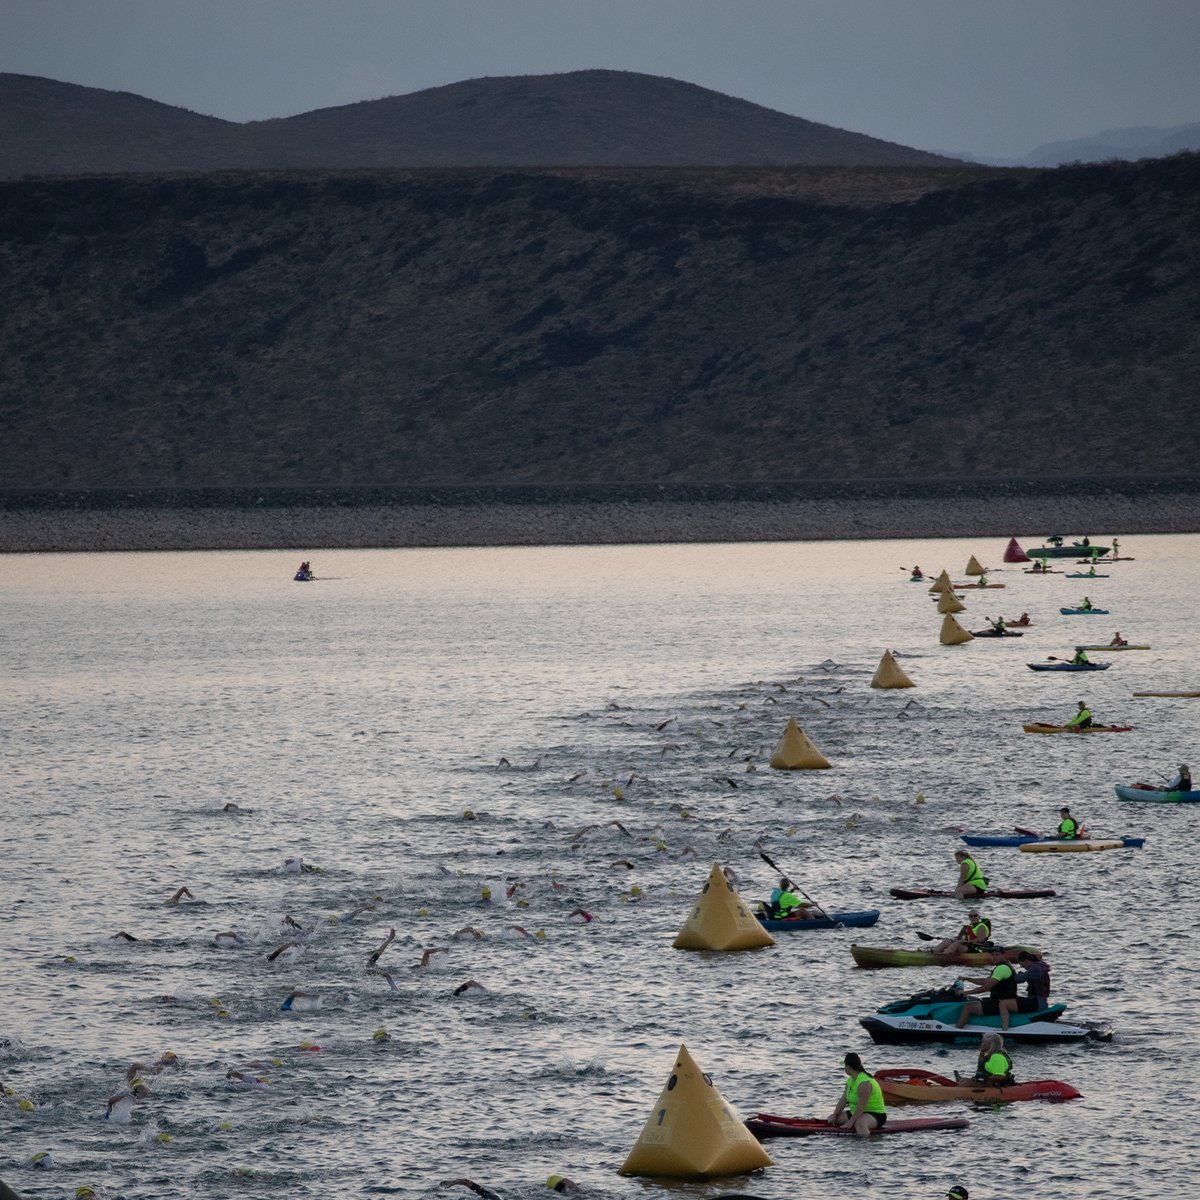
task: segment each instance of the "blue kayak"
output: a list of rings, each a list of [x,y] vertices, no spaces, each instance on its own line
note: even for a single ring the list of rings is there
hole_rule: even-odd
[[[1035,671],[1065,671],[1069,672],[1088,671],[1101,671],[1109,669],[1111,663],[1090,663],[1056,662],[1054,663],[1027,663],[1028,668]]]
[[[768,918],[760,914],[756,914],[761,924],[770,932],[790,932],[828,929],[842,927],[864,927],[873,926],[879,918],[880,909],[839,912],[828,912],[826,916],[807,918]]]
[[[1064,615],[1109,615],[1109,611],[1101,608],[1094,608],[1089,609],[1069,607],[1060,607],[1060,613]]]
[[[1092,578],[1103,579],[1110,577],[1106,574],[1102,574],[1098,573],[1094,574],[1093,573],[1066,573],[1064,578],[1073,579],[1088,579]]]
[[[1037,837],[1030,835],[968,835],[962,835],[962,840],[968,845],[976,847],[1017,847],[1028,844],[1042,842],[1055,842],[1061,840],[1055,836]],[[1142,848],[1146,839],[1138,837],[1121,837],[1121,841],[1126,848]]]

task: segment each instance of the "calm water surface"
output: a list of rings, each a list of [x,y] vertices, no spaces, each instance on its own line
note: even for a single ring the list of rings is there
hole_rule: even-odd
[[[1004,543],[955,541],[354,552],[312,555],[318,582],[294,584],[292,552],[1,557],[0,972],[0,1084],[0,1177],[27,1197],[63,1197],[89,1182],[105,1197],[446,1196],[437,1181],[467,1175],[516,1200],[545,1196],[545,1175],[564,1172],[603,1200],[751,1191],[764,1197],[939,1196],[955,1181],[982,1197],[1185,1195],[1195,1154],[1197,888],[1191,810],[1118,803],[1111,787],[1196,761],[1200,700],[1132,699],[1132,691],[1199,689],[1200,536],[1131,538],[1105,581],[998,574],[1008,587],[968,601],[967,627],[1027,609],[1036,623],[1023,638],[940,648],[933,604],[899,567],[962,570],[970,553],[997,563]],[[1114,1023],[1113,1044],[1015,1050],[1018,1078],[1065,1078],[1085,1094],[1074,1103],[932,1110],[971,1118],[971,1130],[872,1140],[808,1139],[769,1145],[777,1165],[758,1178],[693,1185],[617,1177],[683,1041],[738,1111],[824,1115],[842,1086],[841,1055],[857,1049],[869,1065],[971,1069],[971,1049],[872,1046],[856,1020],[879,1005],[949,978],[939,970],[857,971],[848,944],[916,945],[915,931],[953,932],[966,911],[956,902],[892,902],[889,886],[949,886],[958,832],[1053,826],[1064,802],[1094,830],[1147,835],[1145,850],[1064,857],[981,851],[981,864],[996,885],[1057,887],[1057,900],[992,903],[997,937],[1042,945],[1069,1017]],[[748,899],[772,886],[757,841],[826,906],[884,910],[874,930],[784,935],[776,948],[737,956],[678,953],[669,946],[715,859],[732,866]],[[1111,670],[1087,676],[1033,674],[1024,666],[1116,631],[1155,649],[1114,656]],[[771,773],[765,759],[792,714],[835,765],[830,772]],[[179,1054],[124,1125],[102,1119],[129,1063]],[[1022,721],[1067,718],[1084,697],[1100,720],[1135,725],[1134,733],[1074,739],[1024,736]],[[866,687],[884,647],[898,650],[918,689],[879,693]],[[1060,617],[1085,591],[1113,617]],[[391,926],[398,936],[381,960],[395,984],[364,969]],[[319,1011],[280,1011],[293,988],[320,995]],[[313,931],[272,963],[266,954],[294,936],[284,915]],[[270,1088],[238,1087],[228,1069],[264,1077]],[[168,908],[163,901],[185,883],[198,903]],[[452,989],[471,978],[489,991],[456,999]],[[245,944],[218,948],[213,935],[233,929]],[[48,1172],[28,1164],[43,1149],[58,1163]],[[285,859],[301,858],[320,872],[288,872]],[[423,947],[447,948],[417,970]]]

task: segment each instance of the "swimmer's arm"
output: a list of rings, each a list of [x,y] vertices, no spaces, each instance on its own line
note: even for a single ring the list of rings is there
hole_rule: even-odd
[[[267,961],[273,961],[287,949],[299,946],[299,942],[289,941],[276,948],[267,957]]]
[[[467,1178],[458,1178],[460,1179],[442,1181],[439,1186],[443,1188],[458,1186],[463,1186],[474,1192],[485,1200],[501,1200],[499,1194],[493,1190],[478,1184]]]
[[[165,904],[170,905],[177,905],[184,896],[191,900],[195,900],[194,896],[186,886],[180,886]]]

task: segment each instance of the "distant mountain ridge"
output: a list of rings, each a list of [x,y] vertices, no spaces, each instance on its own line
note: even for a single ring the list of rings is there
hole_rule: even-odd
[[[951,165],[946,157],[791,116],[687,82],[632,72],[596,69],[548,75],[479,78],[412,93],[245,124],[220,120],[137,96],[22,75],[0,74],[0,176],[239,169],[324,169],[498,166],[922,166]]]
[[[1142,159],[1166,157],[1182,152],[1200,150],[1200,121],[1171,127],[1131,127],[1107,130],[1090,136],[1042,144],[1020,158],[1005,158],[977,154],[967,151],[936,151],[948,156],[970,162],[1000,166],[1051,167],[1072,163],[1119,161],[1137,161]]]

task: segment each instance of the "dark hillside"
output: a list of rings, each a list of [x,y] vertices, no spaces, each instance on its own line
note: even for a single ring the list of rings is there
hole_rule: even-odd
[[[787,115],[686,82],[632,72],[589,70],[561,74],[474,79],[406,95],[316,111],[285,119],[248,124],[265,166],[284,167],[647,165],[935,166],[953,160]]]
[[[252,166],[256,162],[239,125],[156,102],[133,94],[85,87],[32,76],[0,73],[0,178],[28,174],[73,174],[91,172],[165,171],[190,168],[204,170]]]
[[[921,167],[948,164],[954,160],[791,116],[685,82],[630,72],[595,70],[552,75],[487,78],[278,119],[241,124],[217,120],[136,96],[27,76],[0,74],[0,176],[213,170],[227,168],[360,168],[617,165],[860,165]]]
[[[36,181],[0,185],[0,476],[8,487],[370,484],[1102,475],[1194,470],[1200,358],[1200,156],[1086,167],[966,183],[905,203],[860,207],[693,187],[666,179],[482,172]]]

